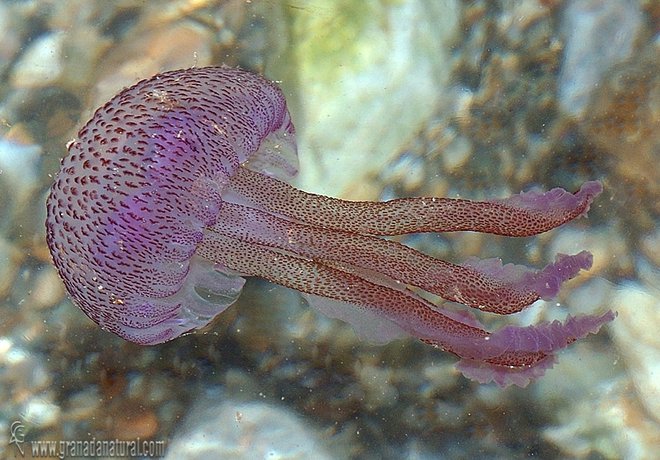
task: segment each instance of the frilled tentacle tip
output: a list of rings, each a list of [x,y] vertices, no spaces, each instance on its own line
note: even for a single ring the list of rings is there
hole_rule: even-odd
[[[583,216],[588,212],[591,203],[603,190],[602,184],[598,181],[588,181],[583,184],[578,192],[574,194],[569,192],[561,188],[555,188],[545,192],[534,190],[527,191],[502,200],[493,200],[496,201],[505,202],[511,206],[542,213],[549,212],[557,213],[563,211],[567,212],[574,211],[575,213],[574,217]]]
[[[563,283],[575,277],[582,270],[589,270],[593,262],[593,255],[587,251],[583,251],[574,255],[557,254],[554,262],[539,270],[535,270],[523,265],[511,264],[503,264],[500,258],[480,259],[474,257],[468,258],[462,265],[476,270],[481,273],[510,286],[522,292],[535,292],[540,299],[549,300],[556,297]]]
[[[603,325],[611,321],[617,316],[616,312],[609,311],[600,316],[589,315],[570,317],[563,323],[559,321],[524,327],[507,326],[492,334],[489,339],[490,345],[494,348],[498,348],[508,353],[542,353],[547,354],[532,365],[519,367],[498,365],[492,363],[493,359],[483,360],[461,358],[456,367],[463,375],[480,383],[487,383],[494,382],[501,387],[513,386],[526,387],[530,382],[543,376],[546,370],[552,367],[556,361],[555,352],[590,334],[596,334]]]
[[[582,270],[589,270],[593,263],[593,257],[591,253],[587,251],[582,251],[575,255],[556,254],[555,262],[548,265],[540,272],[528,275],[523,283],[539,294],[542,299],[547,300],[554,298],[558,293],[563,283],[573,278]]]
[[[456,368],[466,377],[482,384],[493,382],[503,388],[514,385],[524,388],[531,382],[543,376],[546,370],[552,368],[556,360],[555,355],[549,355],[544,358],[533,365],[529,367],[520,368],[500,366],[480,361],[468,359],[463,359],[456,364]]]

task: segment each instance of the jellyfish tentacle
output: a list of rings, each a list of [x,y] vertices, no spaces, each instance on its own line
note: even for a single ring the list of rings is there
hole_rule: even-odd
[[[424,342],[463,358],[458,369],[476,380],[492,380],[503,386],[514,384],[524,386],[532,379],[541,375],[554,361],[553,353],[587,334],[597,332],[601,325],[613,319],[613,313],[609,312],[599,317],[589,316],[570,318],[564,323],[557,322],[525,327],[508,326],[490,334],[475,320],[467,320],[459,314],[441,311],[427,301],[404,288],[397,288],[364,279],[360,275],[315,260],[298,257],[273,248],[249,242],[213,231],[207,233],[196,251],[199,255],[245,275],[257,276],[306,293],[350,303],[346,308],[356,308],[385,318]]]
[[[465,324],[437,311],[432,304],[404,288],[397,289],[364,279],[360,276],[320,262],[285,253],[274,248],[264,246],[214,232],[207,232],[197,249],[197,254],[247,276],[257,276],[278,284],[306,293],[350,303],[365,310],[370,310],[392,321],[411,334],[420,335],[420,328],[428,329],[430,336],[454,335],[482,343],[488,332],[473,325]]]
[[[530,382],[542,376],[547,369],[551,368],[556,360],[553,353],[588,335],[597,333],[601,326],[612,320],[616,317],[616,312],[608,311],[601,315],[585,315],[570,317],[563,323],[556,321],[523,327],[507,326],[492,333],[489,338],[493,346],[497,347],[505,344],[511,349],[494,358],[478,359],[464,357],[457,363],[456,368],[465,376],[481,383],[487,383],[493,381],[502,387],[513,385],[524,387]]]
[[[461,265],[457,265],[433,258],[402,244],[372,236],[319,228],[290,221],[263,211],[231,203],[224,203],[216,223],[211,230],[259,244],[278,248],[302,256],[325,262],[335,261],[379,273],[404,284],[413,285],[448,300],[454,301],[485,311],[501,314],[510,314],[520,311],[541,297],[548,299],[555,296],[563,282],[576,276],[579,271],[591,267],[591,255],[585,251],[573,256],[559,256],[558,261],[538,271],[523,266],[510,264],[502,265],[501,261],[493,259],[484,260],[470,259]]]
[[[557,187],[543,194],[535,191],[525,192],[508,198],[488,201],[475,201],[460,199],[429,197],[402,198],[383,202],[370,202],[348,201],[304,192],[276,179],[258,173],[241,166],[228,183],[224,198],[241,202],[311,225],[356,233],[376,235],[394,235],[422,232],[472,231],[509,236],[532,236],[549,230],[585,214],[594,198],[602,192],[602,185],[596,181],[585,182],[575,195]]]

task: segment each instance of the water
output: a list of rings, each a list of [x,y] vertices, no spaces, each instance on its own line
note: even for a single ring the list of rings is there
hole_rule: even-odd
[[[116,456],[166,454],[173,458],[482,458],[652,458],[660,431],[659,365],[660,281],[660,141],[657,123],[660,104],[658,6],[642,1],[495,2],[347,0],[298,2],[218,0],[133,2],[78,1],[52,2],[0,0],[0,278],[0,456],[7,457],[42,448],[71,455],[91,447],[117,449],[98,452]],[[605,189],[585,218],[535,238],[513,239],[466,233],[414,235],[401,241],[438,258],[459,262],[470,256],[501,257],[506,261],[543,267],[556,252],[575,253],[584,248],[594,253],[594,267],[563,288],[556,302],[541,302],[510,318],[483,317],[491,328],[507,323],[522,324],[614,309],[620,314],[613,323],[560,353],[557,365],[529,387],[501,389],[468,381],[453,368],[455,358],[409,338],[378,346],[359,341],[348,325],[320,316],[295,292],[251,278],[240,300],[203,331],[154,347],[137,347],[97,328],[67,297],[51,262],[44,236],[45,198],[68,142],[96,108],[123,87],[164,70],[221,63],[251,69],[281,83],[298,132],[301,173],[296,185],[310,191],[351,199],[383,199],[419,195],[482,199],[501,197],[533,187],[576,189],[584,180],[601,179]]]

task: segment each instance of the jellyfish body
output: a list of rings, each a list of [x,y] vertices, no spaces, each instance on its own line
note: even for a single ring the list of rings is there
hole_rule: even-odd
[[[302,192],[285,183],[298,172],[295,132],[284,98],[277,85],[253,73],[222,66],[179,70],[156,75],[120,92],[94,114],[72,143],[47,201],[47,240],[55,264],[73,301],[99,326],[133,342],[146,345],[165,342],[206,324],[238,299],[246,276],[258,276],[305,293],[310,304],[327,314],[350,322],[363,337],[382,343],[405,333],[460,357],[459,370],[478,381],[525,385],[553,364],[555,352],[612,320],[613,312],[527,327],[507,327],[490,333],[468,312],[457,313],[432,304],[409,289],[413,286],[467,306],[499,314],[516,313],[537,300],[555,297],[562,283],[591,266],[591,254],[560,255],[541,271],[493,260],[469,260],[459,265],[435,259],[381,236],[411,233],[467,230],[512,236],[526,236],[541,233],[585,214],[602,187],[598,182],[586,182],[575,195],[558,188],[545,193],[529,192],[508,198],[481,202],[433,197],[406,198],[384,202],[353,202]]]

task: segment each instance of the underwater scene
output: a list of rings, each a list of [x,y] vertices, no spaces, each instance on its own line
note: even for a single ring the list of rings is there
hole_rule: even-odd
[[[0,458],[333,459],[656,459],[660,447],[660,3],[653,0],[152,0],[0,0]]]

